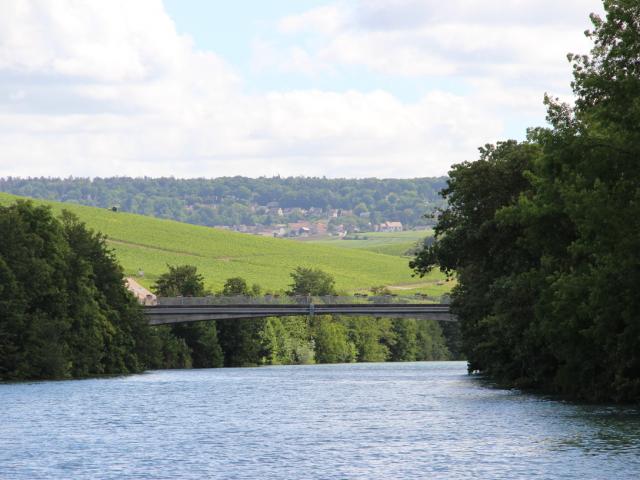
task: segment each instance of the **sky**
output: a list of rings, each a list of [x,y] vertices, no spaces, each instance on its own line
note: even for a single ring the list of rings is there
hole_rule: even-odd
[[[524,139],[527,127],[545,125],[544,92],[571,102],[571,70],[566,53],[588,53],[591,47],[583,32],[590,27],[589,12],[602,13],[601,0],[233,0],[0,0],[0,176],[49,176],[60,177],[153,176],[196,177],[293,175],[360,178],[367,177],[403,178],[445,175],[452,164],[476,159],[478,146],[510,138]]]

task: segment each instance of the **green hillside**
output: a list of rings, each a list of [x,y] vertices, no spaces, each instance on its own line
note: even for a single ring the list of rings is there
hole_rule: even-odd
[[[339,239],[335,237],[319,240],[309,240],[308,243],[332,246],[342,248],[363,250],[390,255],[399,256],[404,256],[408,250],[415,246],[416,242],[423,240],[426,237],[432,235],[432,230],[422,230],[420,231],[388,232],[376,232],[359,234],[357,239]]]
[[[403,291],[434,293],[443,291],[439,273],[433,273],[431,277],[420,279],[412,277],[407,259],[358,249],[351,249],[279,239],[259,237],[150,217],[64,203],[34,200],[37,204],[48,204],[57,212],[66,209],[73,212],[90,227],[107,235],[127,275],[135,275],[141,268],[145,274],[140,280],[143,285],[150,286],[160,274],[166,271],[166,264],[194,264],[205,277],[206,285],[214,290],[220,289],[227,278],[241,275],[250,283],[258,283],[266,289],[274,291],[286,289],[290,282],[289,274],[296,266],[311,266],[320,268],[334,276],[338,290],[351,292],[368,290],[371,286],[392,285]],[[0,193],[0,204],[8,204],[21,197]]]

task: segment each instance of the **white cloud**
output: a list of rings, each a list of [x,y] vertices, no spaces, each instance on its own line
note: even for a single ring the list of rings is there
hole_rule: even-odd
[[[499,139],[505,129],[505,111],[536,117],[542,115],[541,90],[521,84],[505,88],[505,82],[494,77],[539,76],[553,79],[552,54],[529,47],[530,35],[541,34],[540,45],[568,42],[568,33],[549,27],[504,27],[496,33],[491,26],[476,24],[429,21],[433,9],[419,15],[411,9],[422,8],[425,2],[371,0],[348,12],[340,3],[281,20],[278,27],[288,35],[312,31],[326,38],[315,47],[287,45],[283,67],[315,76],[343,64],[359,64],[395,75],[467,75],[472,89],[469,95],[433,90],[410,104],[383,90],[331,92],[316,90],[300,90],[248,95],[237,71],[213,52],[198,51],[189,38],[178,33],[160,0],[115,1],[27,0],[19,2],[0,2],[0,176],[133,175],[213,176],[242,174],[251,176],[281,174],[343,176],[388,176],[403,177],[444,174],[451,163],[476,158],[476,146]],[[278,46],[260,43],[266,67],[280,61]],[[448,4],[447,11],[460,13],[461,6],[473,4],[462,0]],[[502,44],[507,45],[505,61],[495,61]],[[384,12],[391,9],[396,17],[384,23]]]
[[[567,52],[586,52],[590,46],[582,33],[589,25],[588,14],[592,11],[601,12],[601,0],[513,0],[507,1],[451,0],[360,0],[355,2],[344,2],[285,17],[280,23],[280,31],[285,34],[294,33],[320,36],[307,49],[307,72],[311,58],[324,65],[363,66],[384,74],[420,77],[455,75],[464,78],[504,76],[506,80],[524,83],[531,82],[532,74],[556,89],[567,85]],[[273,65],[296,65],[286,59],[281,59]],[[283,56],[288,56],[287,49],[282,49]]]
[[[301,14],[288,16],[280,20],[279,25],[279,30],[285,33],[293,33],[304,32],[310,30],[318,31],[324,34],[330,34],[343,27],[346,19],[342,8],[337,5],[325,5],[308,11]]]

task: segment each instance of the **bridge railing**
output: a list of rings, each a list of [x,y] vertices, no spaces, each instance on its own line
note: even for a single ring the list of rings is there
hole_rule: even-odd
[[[394,303],[401,304],[418,304],[431,303],[438,304],[449,303],[448,296],[436,297],[424,295],[404,296],[389,295],[379,296],[356,295],[352,296],[294,296],[269,295],[260,297],[244,296],[217,296],[195,297],[157,297],[157,306],[189,305],[193,306],[204,305],[262,304],[285,305],[294,304],[374,304],[379,303],[390,304]]]

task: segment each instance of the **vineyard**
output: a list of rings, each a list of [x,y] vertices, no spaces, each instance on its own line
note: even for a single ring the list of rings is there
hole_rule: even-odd
[[[291,281],[289,275],[296,266],[310,266],[320,268],[335,277],[337,289],[344,293],[365,292],[376,286],[402,286],[400,293],[409,292],[413,293],[440,294],[449,288],[449,284],[443,284],[442,276],[436,272],[425,278],[412,277],[407,258],[374,252],[358,248],[341,248],[330,244],[322,245],[256,236],[150,217],[73,204],[39,200],[32,200],[37,204],[48,204],[57,214],[64,208],[74,213],[92,229],[104,233],[128,276],[139,276],[138,281],[149,288],[158,276],[167,270],[167,265],[192,264],[204,275],[206,286],[214,291],[219,290],[227,278],[238,276],[245,278],[249,283],[257,283],[267,292],[285,291]],[[6,205],[22,197],[0,193],[0,204]],[[378,239],[378,248],[383,239]]]

